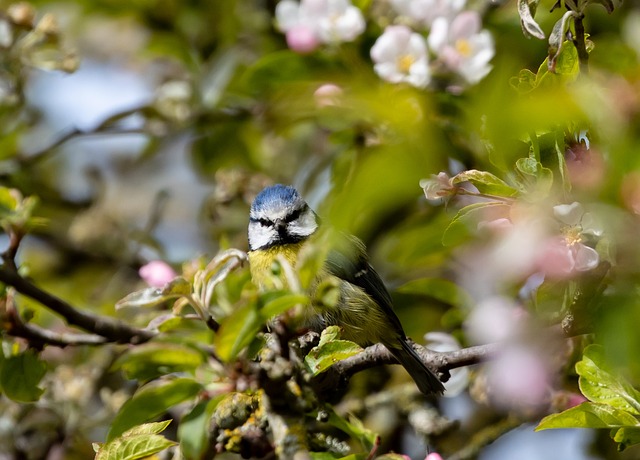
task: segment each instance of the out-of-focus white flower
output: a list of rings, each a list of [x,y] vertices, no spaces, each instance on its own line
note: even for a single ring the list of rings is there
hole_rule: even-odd
[[[430,74],[426,42],[421,35],[402,25],[387,26],[385,31],[377,40],[371,50],[371,57],[375,64],[373,69],[382,79],[394,83],[405,82],[419,88],[425,88],[430,81]]]
[[[441,172],[437,175],[433,175],[428,179],[423,179],[418,183],[423,190],[427,199],[430,200],[439,200],[455,193],[455,188],[451,183],[451,179],[448,174],[444,172]]]
[[[525,313],[520,306],[509,300],[503,297],[491,297],[479,303],[474,307],[465,321],[465,325],[469,339],[474,343],[479,344],[483,344],[497,342],[503,342],[518,336],[522,329],[521,326],[523,317]]]
[[[365,30],[365,20],[360,10],[351,4],[350,0],[303,0],[299,3],[293,0],[283,0],[276,5],[276,20],[278,28],[286,34],[288,47],[296,52],[305,53],[313,51],[321,43],[334,43],[352,41]]]
[[[460,12],[464,6],[466,0],[391,0],[391,5],[398,14],[408,19],[416,25],[429,28],[437,17],[441,17],[450,19]]]
[[[140,267],[139,272],[140,277],[151,287],[161,288],[174,279],[177,275],[173,269],[165,262],[160,260],[154,260]]]
[[[429,349],[434,351],[441,352],[456,351],[461,349],[459,342],[450,334],[439,332],[431,332],[424,335],[424,338]],[[444,394],[445,397],[454,397],[460,394],[467,388],[469,381],[469,371],[466,367],[450,370],[450,379],[444,385],[446,390]]]
[[[506,409],[527,409],[547,403],[550,397],[550,376],[549,367],[535,351],[527,347],[521,345],[506,348],[500,354],[497,359],[487,364],[487,377],[488,389],[491,400],[497,405]]]
[[[572,275],[576,272],[583,272],[596,268],[599,263],[599,255],[596,250],[582,243],[586,235],[598,237],[602,235],[603,231],[590,213],[585,213],[580,203],[575,203],[558,205],[553,208],[554,216],[564,225],[562,229],[562,236],[551,237],[543,246],[539,260],[539,267],[545,274],[555,278],[560,278]]]
[[[443,17],[435,18],[428,39],[429,46],[448,70],[461,75],[467,82],[472,84],[478,82],[488,74],[492,67],[489,63],[495,53],[493,38],[488,30],[481,30],[482,25],[479,13],[472,11],[464,11],[452,20]]]

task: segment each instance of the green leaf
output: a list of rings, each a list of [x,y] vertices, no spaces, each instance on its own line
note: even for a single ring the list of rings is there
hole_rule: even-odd
[[[631,446],[640,443],[640,427],[624,427],[617,430],[612,434],[612,438],[619,443],[618,450],[622,451]]]
[[[229,362],[236,358],[239,353],[254,340],[257,334],[270,319],[282,313],[299,304],[309,303],[308,296],[300,294],[293,294],[288,291],[271,291],[262,295],[258,301],[250,302],[236,310],[221,322],[220,328],[214,338],[214,344],[218,355],[224,362]]]
[[[46,373],[47,367],[45,362],[39,359],[38,355],[31,349],[17,355],[11,356],[5,359],[2,366],[0,378],[0,384],[5,395],[12,400],[20,402],[32,402],[37,401],[44,391],[38,385]]]
[[[361,421],[354,416],[350,416],[348,421],[339,415],[329,406],[325,406],[323,410],[328,413],[329,417],[327,423],[336,428],[342,431],[360,442],[365,449],[371,450],[375,444],[378,437],[378,435],[372,431],[364,427]]]
[[[462,242],[468,236],[470,228],[476,226],[482,219],[485,212],[490,208],[498,206],[508,206],[502,202],[491,201],[493,202],[485,202],[475,203],[464,207],[459,210],[445,230],[442,237],[442,244],[445,246],[454,246]]]
[[[531,71],[527,69],[521,69],[517,76],[511,77],[509,81],[510,85],[515,89],[521,94],[525,94],[530,92],[537,87],[537,76]]]
[[[152,419],[163,414],[171,407],[194,397],[202,390],[202,386],[194,380],[186,378],[180,378],[157,384],[151,384],[142,388],[135,393],[133,397],[124,404],[114,419],[107,437],[108,442],[114,439],[134,426]]]
[[[458,185],[463,182],[467,181],[473,184],[477,188],[479,192],[484,194],[508,197],[514,196],[518,194],[518,191],[496,176],[486,171],[472,170],[468,170],[458,174],[451,179],[452,185]]]
[[[18,201],[14,193],[12,193],[11,189],[6,187],[0,187],[0,218],[6,217],[15,211],[18,205]]]
[[[541,28],[534,20],[528,0],[518,0],[518,10],[520,17],[521,26],[524,34],[528,37],[534,37],[543,40],[545,39],[545,35]],[[538,2],[533,2],[535,6]]]
[[[557,61],[563,48],[564,43],[566,43],[565,39],[567,31],[569,27],[569,20],[575,18],[577,14],[573,11],[569,10],[562,17],[562,18],[555,23],[549,38],[548,65],[548,71],[555,72]]]
[[[586,398],[593,402],[607,404],[613,407],[630,413],[636,415],[640,415],[640,393],[627,382],[623,377],[614,375],[606,370],[605,355],[602,346],[594,344],[589,346],[584,350],[582,360],[575,364],[576,370],[580,377],[579,380],[580,389]]]
[[[191,411],[184,416],[181,420],[178,429],[178,438],[180,442],[180,448],[184,458],[191,459],[201,459],[208,449],[210,445],[209,434],[209,426],[211,418],[219,401],[223,399],[224,394],[216,398],[196,404]]]
[[[435,299],[441,302],[461,308],[467,307],[472,305],[472,300],[469,294],[462,288],[455,283],[449,280],[434,278],[423,278],[411,281],[399,287],[398,292],[409,294],[414,294],[427,296]]]
[[[300,304],[308,304],[309,300],[308,296],[301,294],[293,294],[287,293],[265,303],[263,307],[260,310],[261,317],[267,320],[283,313],[293,307]]]
[[[125,353],[119,357],[113,365],[113,368],[121,368],[125,373],[129,379],[136,379],[147,381],[160,376],[175,372],[186,371],[191,371],[204,362],[204,356],[196,350],[187,346],[177,344],[152,342],[144,344],[131,348]]]
[[[528,157],[526,158],[521,158],[516,161],[516,168],[519,173],[521,173],[524,187],[531,188],[540,193],[547,193],[551,188],[553,184],[553,173],[550,169],[545,167],[537,160],[533,157]]]
[[[335,326],[330,326],[323,331],[318,346],[312,348],[305,358],[305,364],[313,375],[319,374],[326,370],[335,363],[361,352],[362,348],[358,345],[352,342],[344,340],[339,340],[339,327]]]
[[[637,419],[632,415],[626,411],[620,410],[606,404],[586,402],[560,413],[552,414],[543,418],[535,430],[538,431],[547,429],[564,428],[612,428],[638,425]]]
[[[606,9],[607,13],[611,14],[616,7],[621,3],[619,2],[615,2],[611,0],[587,0],[588,3],[595,4],[599,4],[603,6]]]
[[[249,302],[236,310],[221,322],[220,327],[214,338],[214,344],[217,353],[221,360],[228,362],[232,361],[246,346],[250,344],[265,323],[258,310],[257,302]]]
[[[177,443],[169,440],[158,434],[167,427],[171,420],[168,421],[144,424],[133,428],[125,432],[119,437],[104,444],[94,444],[94,450],[96,450],[95,460],[132,460],[141,459],[155,454]]]

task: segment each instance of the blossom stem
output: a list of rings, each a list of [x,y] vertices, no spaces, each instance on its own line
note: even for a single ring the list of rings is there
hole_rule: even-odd
[[[456,191],[456,194],[461,195],[465,195],[479,197],[486,198],[494,200],[501,201],[508,203],[513,203],[516,201],[515,198],[499,196],[495,195],[477,192],[478,193],[461,188]]]

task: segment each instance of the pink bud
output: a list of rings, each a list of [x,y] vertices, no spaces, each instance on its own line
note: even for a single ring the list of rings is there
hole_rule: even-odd
[[[172,280],[177,276],[175,272],[166,262],[159,260],[154,260],[139,268],[139,276],[150,286],[160,288]]]
[[[314,32],[310,27],[303,25],[294,26],[286,32],[286,39],[288,47],[295,52],[303,54],[312,52],[318,47],[320,43]]]
[[[433,453],[429,453],[426,457],[425,460],[443,460],[442,456],[439,454],[435,452],[431,452]]]
[[[342,96],[343,92],[342,88],[334,84],[324,84],[318,87],[314,93],[314,97],[317,107],[326,107],[337,106],[339,105],[340,97]]]
[[[577,393],[571,393],[567,395],[567,399],[566,408],[571,408],[579,405],[588,400],[582,395]]]

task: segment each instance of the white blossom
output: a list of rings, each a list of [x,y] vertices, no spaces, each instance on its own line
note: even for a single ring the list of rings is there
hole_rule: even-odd
[[[403,17],[408,19],[416,25],[430,28],[436,18],[442,17],[450,19],[460,12],[464,6],[466,0],[391,0],[391,4],[395,11]]]
[[[456,73],[463,77],[468,83],[476,83],[488,74],[491,69],[490,61],[495,53],[493,38],[488,30],[481,30],[481,19],[479,13],[472,11],[466,11],[461,13],[452,20],[443,17],[435,18],[428,39],[429,46],[448,70]]]
[[[299,2],[292,0],[283,0],[276,5],[276,17],[277,27],[286,34],[288,46],[293,50],[299,52],[311,52],[321,43],[334,43],[352,41],[360,35],[365,29],[365,20],[360,10],[351,4],[350,0],[303,0]]]
[[[430,81],[430,73],[426,42],[420,34],[414,32],[409,28],[403,25],[394,25],[386,27],[385,31],[377,40],[371,50],[371,56],[374,63],[374,70],[382,79],[394,83],[405,82],[419,88],[425,88]]]

